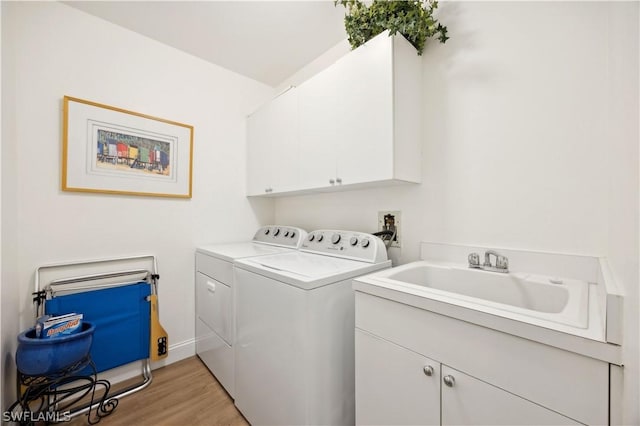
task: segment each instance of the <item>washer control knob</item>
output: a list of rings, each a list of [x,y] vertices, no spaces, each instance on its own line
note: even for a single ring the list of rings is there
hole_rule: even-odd
[[[269,227],[268,229],[267,227],[264,231],[264,235],[269,235],[270,231]]]
[[[280,228],[276,228],[273,233],[274,236],[278,236],[280,232]]]
[[[296,233],[295,231],[291,231],[290,236],[290,238],[295,238],[296,234]]]
[[[315,235],[311,233],[312,234],[309,234],[307,238],[309,242],[310,241],[313,241],[315,239]]]
[[[361,242],[361,247],[366,248],[370,245],[370,241],[367,239],[363,239]]]
[[[355,246],[358,244],[358,238],[354,236],[355,237],[351,237],[350,241],[350,245]]]
[[[284,237],[288,237],[289,235],[289,231],[287,231],[284,233]]]
[[[319,234],[317,237],[316,241],[319,243],[323,240],[324,236],[323,238],[323,234]]]
[[[331,240],[333,244],[336,244],[340,242],[341,238],[340,234],[336,234],[338,233],[334,234],[333,235]]]

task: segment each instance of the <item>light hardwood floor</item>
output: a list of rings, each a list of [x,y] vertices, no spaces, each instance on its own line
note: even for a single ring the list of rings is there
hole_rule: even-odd
[[[192,357],[153,371],[153,382],[145,389],[121,399],[114,412],[100,421],[99,425],[177,425],[249,425],[235,407],[232,400],[198,357]],[[86,415],[80,415],[67,424],[75,426],[88,425]]]

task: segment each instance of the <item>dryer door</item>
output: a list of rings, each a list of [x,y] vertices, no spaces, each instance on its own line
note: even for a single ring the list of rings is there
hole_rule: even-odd
[[[199,318],[229,344],[232,344],[232,295],[230,287],[199,272],[198,271],[196,282],[196,302],[197,314]]]

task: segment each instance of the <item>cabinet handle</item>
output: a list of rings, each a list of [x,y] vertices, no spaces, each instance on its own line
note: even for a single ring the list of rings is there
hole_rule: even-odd
[[[447,375],[443,377],[443,381],[447,387],[453,387],[455,384],[455,379],[454,377],[450,375]]]
[[[335,180],[334,179],[330,179],[329,182],[332,186],[333,185],[335,184]]]
[[[338,184],[342,184],[342,180],[341,178],[337,178],[336,181]]]
[[[423,367],[423,371],[425,375],[430,377],[433,376],[434,372],[434,370],[432,366],[431,365],[427,365]]]

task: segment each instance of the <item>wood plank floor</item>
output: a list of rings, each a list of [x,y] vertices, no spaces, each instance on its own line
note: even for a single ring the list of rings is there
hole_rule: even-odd
[[[109,416],[102,419],[99,424],[104,426],[115,425],[249,425],[235,407],[232,400],[215,378],[198,358],[195,356],[153,371],[153,382],[145,389],[121,399],[115,411]],[[88,425],[86,415],[80,415],[67,424],[75,426]]]

